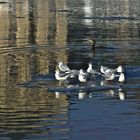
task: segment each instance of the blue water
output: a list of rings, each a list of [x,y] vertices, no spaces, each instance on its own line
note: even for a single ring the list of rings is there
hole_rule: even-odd
[[[0,92],[0,140],[58,140],[62,139],[79,140],[91,139],[96,140],[139,140],[140,136],[139,132],[140,128],[140,42],[140,36],[139,32],[140,26],[140,4],[139,0],[132,1],[132,0],[127,1],[115,0],[110,1],[84,0],[61,0],[57,1],[41,0],[36,1],[22,0],[19,2],[12,0],[10,1],[0,2]],[[120,84],[117,79],[112,82],[107,82],[101,79],[94,80],[84,84],[80,83],[71,84],[67,83],[61,84],[55,80],[54,73],[59,61],[62,61],[72,69],[82,69],[86,70],[90,61],[95,69],[99,71],[101,64],[115,69],[119,65],[123,65],[125,71],[126,81]],[[95,52],[92,52],[90,39],[96,39],[96,44]]]

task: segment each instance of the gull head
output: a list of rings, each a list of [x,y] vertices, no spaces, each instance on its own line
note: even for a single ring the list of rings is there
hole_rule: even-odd
[[[61,61],[59,61],[58,64],[61,65],[64,63]]]
[[[88,66],[92,68],[92,63],[89,63]]]
[[[123,68],[120,64],[120,66],[118,66],[117,71],[118,73],[122,73],[123,72]]]
[[[89,74],[92,69],[92,64],[90,62],[88,65],[87,71]]]
[[[92,44],[92,51],[95,52],[95,48],[96,40],[94,39],[89,39],[89,42],[93,43]]]
[[[91,45],[95,45],[96,44],[96,40],[94,38],[92,39],[87,40],[91,43],[93,44]]]

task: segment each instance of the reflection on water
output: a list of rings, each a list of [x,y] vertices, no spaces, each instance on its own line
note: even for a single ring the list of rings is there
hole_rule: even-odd
[[[46,94],[46,90],[30,89],[8,89],[6,92],[4,88],[1,88],[0,98],[0,113],[1,115],[0,120],[0,124],[1,124],[0,128],[3,132],[0,132],[1,138],[7,136],[5,137],[10,137],[10,136],[16,139],[22,139],[27,136],[31,134],[32,135],[34,134],[38,136],[39,135],[50,134],[54,133],[59,132],[65,135],[68,131],[67,127],[66,126],[68,118],[68,113],[67,115],[69,103],[68,104],[66,95],[61,95],[61,99],[55,99],[54,95],[52,94]],[[9,136],[7,135],[9,132]],[[55,126],[54,128],[52,127]],[[4,130],[4,135],[3,133]],[[17,135],[15,134],[18,133]]]
[[[0,91],[0,139],[58,139],[62,138],[75,139],[79,139],[95,137],[97,139],[114,139],[114,132],[116,139],[125,139],[136,140],[140,138],[139,131],[140,128],[138,124],[139,120],[140,78],[140,20],[140,4],[139,0],[106,0],[108,1],[100,0],[47,0],[4,0],[0,2]],[[59,84],[54,78],[54,71],[57,65],[60,60],[67,64],[71,69],[86,69],[89,61],[92,62],[95,69],[99,69],[100,65],[106,65],[113,68],[121,64],[126,68],[126,83],[122,84],[122,89],[116,90],[109,90],[89,93],[81,91],[78,93],[61,93],[57,92],[53,93],[48,92],[46,88],[59,86]],[[91,45],[87,41],[92,38],[96,38],[96,47],[103,46],[103,48],[97,48],[95,54],[91,53]],[[101,81],[100,85],[108,85],[117,83],[109,83],[105,81]],[[22,84],[25,86],[18,86]]]

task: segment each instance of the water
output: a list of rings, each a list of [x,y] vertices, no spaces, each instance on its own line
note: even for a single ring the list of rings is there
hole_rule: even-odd
[[[116,140],[120,139],[135,140],[139,140],[140,121],[139,117],[140,113],[140,60],[140,4],[139,0],[132,1],[122,0],[103,1],[91,0],[34,0],[30,1],[26,0],[17,1],[13,0],[0,1],[0,91],[0,140],[23,140],[70,139],[77,140],[85,139]],[[90,88],[86,91],[62,92],[57,91],[59,84],[54,77],[54,73],[56,66],[61,59],[66,64],[73,69],[86,69],[88,62],[92,62],[95,69],[99,69],[100,65],[105,65],[114,68],[121,64],[123,65],[126,71],[126,82],[122,84],[123,90],[119,92],[118,88],[103,90],[101,85],[98,91],[91,91]],[[92,82],[99,86],[100,84],[109,86],[113,84],[116,87],[120,86],[119,82],[108,83],[99,80],[98,82]],[[94,54],[91,50],[91,45],[88,40],[93,38],[96,39],[96,44],[97,48]],[[53,92],[47,90],[51,88]],[[86,88],[90,85],[84,85]]]

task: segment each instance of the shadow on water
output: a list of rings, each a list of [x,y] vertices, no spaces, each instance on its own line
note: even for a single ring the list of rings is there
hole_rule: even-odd
[[[0,139],[22,139],[43,139],[41,140],[50,139],[89,139],[93,138],[98,139],[116,140],[120,139],[137,140],[140,138],[139,131],[139,111],[140,89],[140,35],[139,31],[140,27],[140,4],[139,0],[117,1],[77,0],[57,0],[41,0],[35,1],[24,0],[19,1],[11,0],[12,1],[5,0],[0,3],[0,94]],[[121,84],[116,80],[112,82],[107,82],[100,79],[83,84],[80,83],[72,85],[66,83],[62,86],[56,81],[54,76],[55,70],[59,61],[62,61],[72,69],[82,69],[86,70],[90,61],[95,69],[99,71],[101,64],[115,69],[119,65],[123,65],[125,69],[126,82]],[[96,40],[95,52],[92,51],[92,44],[88,41],[92,39]]]

